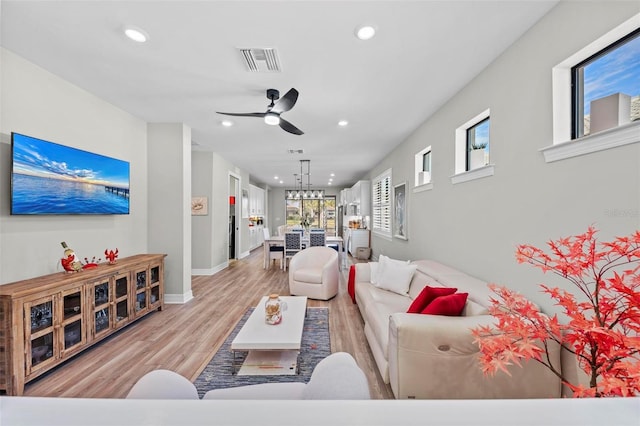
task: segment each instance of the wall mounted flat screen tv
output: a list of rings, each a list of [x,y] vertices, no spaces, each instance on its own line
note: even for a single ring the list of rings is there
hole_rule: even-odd
[[[12,137],[11,215],[20,215],[121,214],[129,214],[130,202],[129,184],[130,180],[130,166],[128,162],[73,148],[13,132]]]

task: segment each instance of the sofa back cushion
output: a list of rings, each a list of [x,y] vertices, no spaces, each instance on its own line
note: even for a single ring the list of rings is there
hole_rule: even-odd
[[[412,262],[417,266],[416,276],[423,274],[430,277],[430,279],[435,281],[434,286],[449,287],[457,287],[459,292],[464,292],[468,293],[468,299],[484,307],[490,306],[490,298],[495,296],[488,287],[486,282],[448,266],[432,260],[421,260]],[[414,291],[410,291],[410,296],[413,292]]]

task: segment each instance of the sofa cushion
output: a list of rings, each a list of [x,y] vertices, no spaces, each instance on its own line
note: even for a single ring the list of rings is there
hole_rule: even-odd
[[[423,309],[427,307],[432,301],[438,297],[443,296],[454,294],[457,290],[457,288],[443,287],[433,287],[426,285],[418,296],[415,298],[406,313],[421,313]]]
[[[420,313],[425,314],[437,315],[454,316],[460,316],[465,306],[465,304],[469,293],[456,293],[451,295],[441,296],[436,298]]]
[[[370,282],[373,284],[377,284],[378,278],[379,263],[377,262],[369,262],[370,274]]]
[[[385,257],[380,263],[378,270],[377,285],[380,288],[394,292],[403,295],[407,295],[411,281],[416,270],[416,266],[399,261],[392,260]]]
[[[474,302],[468,298],[464,308],[461,315],[464,316],[472,316],[485,315],[489,315],[489,311],[488,308]]]
[[[308,283],[321,284],[322,282],[322,277],[323,269],[313,268],[302,268],[295,270],[293,276],[295,281]]]

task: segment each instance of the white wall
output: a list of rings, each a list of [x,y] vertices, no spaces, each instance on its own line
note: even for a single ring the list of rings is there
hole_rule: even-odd
[[[147,221],[148,235],[148,248],[150,252],[168,254],[165,263],[165,303],[184,303],[193,297],[191,290],[191,129],[181,123],[151,123],[147,125],[149,146],[154,147],[148,151],[149,171],[149,182],[148,186],[149,208]]]
[[[210,275],[220,270],[228,265],[228,256],[229,190],[229,171],[241,177],[242,181],[248,181],[248,174],[241,171],[218,154],[210,152],[194,151],[192,155],[192,191],[194,196],[206,196],[209,200],[209,213],[205,216],[192,216],[192,265],[194,274],[203,275]],[[240,211],[238,211],[236,217],[241,234],[241,243],[238,253],[248,250],[248,219],[241,219]]]
[[[60,242],[65,240],[80,257],[104,257],[104,250],[118,248],[121,257],[147,252],[147,136],[146,123],[16,55],[2,47],[0,75],[2,90],[1,105],[2,119],[0,131],[0,226],[0,283],[4,284],[62,270],[59,261],[63,252]],[[131,162],[131,202],[129,215],[95,216],[11,216],[9,207],[11,155],[10,135],[13,131]]]
[[[408,241],[373,238],[374,255],[384,254],[403,259],[431,258],[456,267],[473,275],[517,289],[548,310],[552,309],[548,298],[540,293],[537,283],[564,284],[563,280],[543,275],[529,266],[517,264],[514,257],[516,245],[525,243],[543,246],[548,240],[584,232],[591,223],[601,229],[600,238],[608,239],[615,235],[627,235],[640,228],[640,143],[546,164],[540,149],[552,144],[552,116],[551,69],[564,59],[639,12],[638,2],[562,2],[463,89],[423,123],[411,136],[370,172],[370,180],[388,168],[393,168],[393,184],[408,181]],[[491,109],[491,162],[495,163],[495,176],[453,185],[450,178],[454,173],[454,129],[488,108]],[[433,190],[413,193],[414,154],[432,145],[432,170]]]

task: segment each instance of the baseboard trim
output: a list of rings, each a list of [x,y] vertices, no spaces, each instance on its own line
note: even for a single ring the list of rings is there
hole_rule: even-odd
[[[167,304],[183,304],[193,299],[193,294],[191,290],[189,290],[189,291],[183,294],[169,294],[165,293],[164,298],[164,303]]]
[[[246,251],[246,252],[241,253],[239,257],[237,258],[240,259],[245,258],[249,256],[250,255],[250,251]]]
[[[208,276],[213,275],[223,270],[229,266],[229,262],[227,261],[221,264],[216,266],[212,268],[204,269],[192,269],[191,275],[196,276]]]

